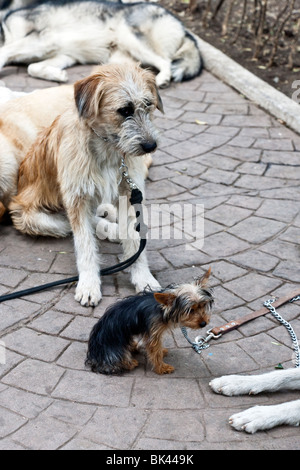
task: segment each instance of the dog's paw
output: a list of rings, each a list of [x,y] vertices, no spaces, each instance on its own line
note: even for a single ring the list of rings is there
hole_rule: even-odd
[[[145,288],[150,287],[153,291],[161,289],[161,287],[157,280],[153,277],[151,273],[147,274],[146,276],[142,276],[140,272],[140,275],[136,274],[132,277],[132,282],[135,286],[136,292],[140,292],[144,290]]]
[[[248,394],[256,394],[261,391],[255,385],[255,376],[247,376],[233,375],[229,375],[214,379],[209,383],[210,386],[214,392],[228,396],[234,396]]]
[[[92,276],[88,277],[89,276],[81,275],[78,282],[75,293],[75,300],[79,302],[84,306],[90,306],[94,307],[98,304],[102,297],[100,279],[98,278],[93,281]]]
[[[165,374],[169,374],[174,372],[175,368],[169,364],[163,363],[162,364],[158,366],[154,369],[155,373],[156,373],[160,375]]]
[[[30,76],[42,79],[58,82],[60,83],[64,83],[68,81],[68,75],[66,71],[53,66],[47,65],[40,63],[34,63],[29,65],[27,71]]]
[[[156,83],[157,87],[161,88],[167,88],[170,84],[170,78],[172,77],[168,77],[158,74],[156,77]]]
[[[111,204],[100,204],[97,208],[96,212],[96,216],[99,217],[103,218],[111,222],[117,222],[117,211],[116,207]]]
[[[97,237],[101,240],[105,240],[107,239],[110,241],[114,242],[118,242],[120,241],[119,236],[119,225],[116,223],[110,222],[106,219],[101,217],[96,217],[96,233]]]
[[[237,430],[240,431],[244,431],[248,433],[254,433],[259,430],[269,429],[277,425],[276,420],[276,413],[274,414],[273,410],[274,406],[255,406],[244,411],[233,415],[229,419],[229,424]]]

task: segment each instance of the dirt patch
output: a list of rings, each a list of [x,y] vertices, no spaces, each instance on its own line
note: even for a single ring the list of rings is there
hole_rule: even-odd
[[[237,39],[234,41],[240,23],[241,15],[242,2],[238,2],[239,6],[232,11],[228,27],[228,33],[222,36],[222,25],[226,11],[220,11],[215,19],[210,21],[207,27],[205,28],[202,21],[206,2],[198,1],[195,11],[191,12],[190,7],[189,0],[182,0],[186,3],[183,3],[179,0],[160,0],[159,3],[180,18],[187,27],[201,38],[221,51],[251,72],[275,88],[291,98],[296,89],[300,89],[300,84],[294,83],[296,80],[300,80],[300,47],[297,46],[295,34],[295,20],[288,22],[285,26],[279,41],[277,50],[273,65],[269,67],[268,64],[272,47],[272,36],[268,29],[268,25],[278,14],[276,8],[283,7],[283,2],[274,1],[273,18],[267,19],[263,35],[264,46],[261,52],[256,59],[252,59],[255,54],[255,47],[253,35],[249,30],[246,21]],[[295,52],[292,66],[288,66],[287,59],[292,42],[296,43]],[[300,0],[298,5],[300,9]]]

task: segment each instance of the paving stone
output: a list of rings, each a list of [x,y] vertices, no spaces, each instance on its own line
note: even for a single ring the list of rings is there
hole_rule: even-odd
[[[7,410],[1,406],[0,409],[1,418],[0,419],[1,426],[0,427],[0,438],[2,438],[14,432],[19,428],[25,424],[26,420],[26,419],[8,410]]]
[[[0,283],[6,285],[10,287],[15,287],[27,276],[27,272],[26,271],[10,269],[8,268],[0,268]]]
[[[7,409],[9,409],[14,412],[25,418],[29,418],[29,419],[37,417],[39,414],[51,404],[53,400],[46,397],[40,396],[34,393],[26,392],[28,391],[19,390],[13,387],[7,387],[0,395],[1,405]],[[24,418],[22,424],[27,421]]]
[[[241,266],[251,268],[259,271],[268,272],[275,268],[275,267],[279,262],[278,258],[274,256],[264,253],[258,250],[251,250],[251,258],[247,252],[236,255],[230,258],[233,261]]]
[[[185,409],[193,409],[199,407],[203,403],[203,399],[199,391],[196,381],[192,379],[185,379],[181,378],[166,380],[164,381],[159,378],[137,378],[133,391],[131,401],[133,406],[140,409],[162,409],[167,410],[169,409],[178,410],[178,408]]]
[[[61,355],[55,363],[65,368],[69,368],[79,370],[85,370],[85,363],[87,351],[87,343],[77,342],[73,341]]]
[[[238,343],[247,354],[251,357],[259,364],[262,366],[269,367],[274,366],[287,360],[291,359],[292,353],[290,349],[283,345],[279,347],[276,345],[270,336],[264,333],[251,337],[239,340]]]
[[[67,347],[69,341],[44,334],[38,333],[28,328],[22,328],[3,337],[4,340],[7,347],[25,356],[50,362],[54,361],[59,354]]]
[[[20,299],[15,299],[5,303],[1,303],[0,314],[0,330],[3,331],[21,321],[30,317],[35,313],[39,311],[40,307],[38,304],[30,302]]]
[[[225,204],[206,212],[206,217],[217,222],[230,227],[242,220],[245,219],[252,214],[252,211],[245,209]]]
[[[276,139],[272,138],[274,139],[257,139],[253,147],[257,147],[261,149],[274,150],[285,150],[290,151],[294,150],[293,145],[291,141],[291,139]]]
[[[89,372],[90,371],[78,371],[68,370],[51,395],[56,398],[71,400],[81,403],[95,404],[109,406],[119,406],[124,407],[128,406],[133,380],[132,376],[122,377],[121,381],[115,380],[115,377],[107,377],[103,375]]]
[[[156,411],[150,417],[144,430],[145,437],[150,438],[166,439],[166,437],[171,440],[175,440],[183,442],[196,441],[203,442],[205,433],[200,412],[195,413],[195,411],[185,410],[166,410],[162,411]]]
[[[25,250],[21,253],[15,250],[15,247],[9,247],[9,246],[0,253],[0,265],[6,266],[11,268],[20,269],[27,269],[36,272],[47,272],[52,264],[54,258],[54,254],[49,252],[49,250],[40,250],[33,255],[31,250]]]
[[[272,291],[282,283],[278,279],[274,279],[267,276],[263,276],[259,274],[254,273],[250,273],[237,280],[230,281],[224,284],[225,288],[233,292],[240,297],[244,299],[248,302],[260,297],[264,294]]]
[[[228,171],[226,171],[215,169],[209,168],[205,173],[201,175],[201,179],[207,180],[207,181],[216,183],[220,183],[220,182],[225,185],[231,185],[238,179],[238,175]]]
[[[260,217],[264,217],[284,222],[291,222],[294,218],[299,212],[299,208],[297,203],[296,205],[294,201],[276,201],[276,210],[274,207],[274,203],[269,200],[265,200],[260,207],[256,212],[256,215]]]
[[[30,450],[56,450],[72,438],[77,432],[77,428],[69,424],[53,418],[45,417],[42,415],[28,423],[15,433],[15,440]]]
[[[285,226],[283,223],[260,217],[252,216],[240,222],[229,230],[232,234],[237,236],[249,242],[258,244],[265,242],[272,237],[280,233]],[[255,230],[252,229],[255,228]]]
[[[247,243],[233,236],[228,233],[218,233],[210,236],[206,237],[203,247],[203,251],[208,254],[214,259],[223,258],[234,254],[244,250],[250,246]]]
[[[265,150],[262,155],[262,162],[263,162],[276,165],[295,165],[299,164],[300,152],[293,151],[269,151]]]
[[[100,444],[115,448],[116,441],[118,443],[118,449],[126,449],[130,448],[143,428],[149,413],[146,411],[133,408],[117,408],[103,407],[98,409],[94,416],[85,427],[78,437]]]
[[[72,315],[67,314],[57,311],[51,309],[42,315],[33,320],[30,324],[30,327],[39,331],[53,335],[58,334],[72,321],[73,317]]]
[[[202,358],[209,371],[210,371],[213,377],[223,376],[227,374],[226,371],[230,370],[230,374],[240,374],[248,372],[256,368],[256,363],[244,350],[237,345],[240,343],[225,343],[223,344],[219,343],[215,344],[208,349],[202,352]]]
[[[2,379],[3,383],[43,395],[48,395],[55,386],[64,373],[64,370],[54,365],[36,360],[28,359],[18,365]]]

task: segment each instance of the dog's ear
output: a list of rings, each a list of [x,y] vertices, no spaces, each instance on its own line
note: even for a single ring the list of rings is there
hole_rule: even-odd
[[[173,303],[176,297],[175,295],[167,292],[165,293],[154,293],[154,297],[157,302],[163,305],[167,306],[171,306]]]
[[[201,287],[205,287],[207,285],[211,272],[211,267],[209,267],[209,268],[204,275],[200,277],[195,280],[195,284],[200,286]]]
[[[155,86],[156,103],[156,108],[161,112],[164,114],[163,102],[162,101],[160,94],[156,85]]]
[[[97,116],[102,95],[103,95],[103,90],[101,87],[100,75],[96,73],[74,83],[74,95],[76,106],[78,110],[79,116],[86,119],[90,119]]]
[[[161,112],[164,114],[164,112],[163,103],[159,92],[156,83],[155,76],[153,72],[147,69],[146,68],[145,72],[147,75],[147,81],[151,91],[155,97],[156,99],[156,108]]]

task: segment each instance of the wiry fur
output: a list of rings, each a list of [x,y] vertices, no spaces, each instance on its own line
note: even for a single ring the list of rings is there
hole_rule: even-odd
[[[300,369],[297,368],[279,371],[274,371],[265,374],[249,376],[233,375],[225,376],[212,380],[210,385],[215,392],[229,396],[233,396],[247,394],[253,395],[264,392],[275,392],[281,390],[300,390]],[[252,433],[261,430],[267,430],[279,425],[289,425],[300,426],[300,400],[297,400],[276,405],[260,406],[256,406],[231,416],[229,420],[230,424],[237,430]]]
[[[71,104],[74,92],[72,85],[64,85],[37,91],[18,98],[12,99],[0,107],[0,221],[11,199],[17,192],[17,181],[19,166],[22,160],[37,137],[39,132],[45,127],[50,125],[57,116],[66,110],[67,106]]]
[[[98,67],[98,72],[75,83],[74,90],[74,99],[67,111],[53,121],[51,126],[42,132],[20,165],[18,187],[18,193],[12,200],[9,207],[15,227],[23,233],[61,237],[73,232],[79,278],[75,298],[84,305],[96,305],[101,298],[100,280],[99,276],[100,262],[95,232],[94,219],[97,206],[101,203],[118,204],[119,195],[131,196],[125,181],[118,185],[121,154],[125,156],[130,175],[144,193],[144,154],[156,148],[157,132],[151,121],[151,114],[157,106],[162,111],[162,104],[157,91],[153,74],[137,66],[115,65]],[[138,291],[143,289],[148,283],[157,288],[158,284],[149,271],[145,251],[131,268],[131,278]],[[139,239],[122,239],[125,260],[138,250]]]
[[[157,292],[146,290],[138,295],[129,297],[119,301],[108,308],[100,320],[96,323],[91,332],[88,345],[86,364],[90,366],[93,371],[105,374],[117,374],[135,368],[139,363],[131,356],[137,346],[134,337],[140,337],[145,347],[148,359],[154,371],[158,374],[172,373],[175,368],[163,362],[163,357],[168,351],[162,347],[162,337],[165,331],[180,325],[196,329],[204,327],[209,322],[211,305],[213,301],[212,292],[207,286],[210,269],[204,276],[193,283],[179,286],[170,286]]]
[[[2,38],[3,46],[0,50],[0,68],[13,62],[29,64],[28,73],[35,77],[62,82],[67,81],[67,73],[64,69],[76,63],[84,64],[89,63],[128,62],[137,61],[143,65],[150,66],[159,71],[156,79],[158,87],[167,86],[171,80],[180,81],[192,78],[200,73],[202,66],[200,54],[195,37],[187,30],[179,20],[158,4],[144,3],[122,4],[93,0],[82,0],[80,1],[50,1],[9,12],[2,22]]]
[[[21,162],[36,139],[39,133],[45,128],[51,125],[55,118],[64,112],[73,103],[74,97],[74,89],[73,85],[62,85],[60,86],[37,90],[31,93],[25,93],[13,92],[5,87],[0,87],[0,197],[0,220],[7,209],[11,198],[17,194],[17,182],[19,167]],[[148,169],[152,161],[151,154],[143,156],[144,166],[144,178],[147,177]]]

